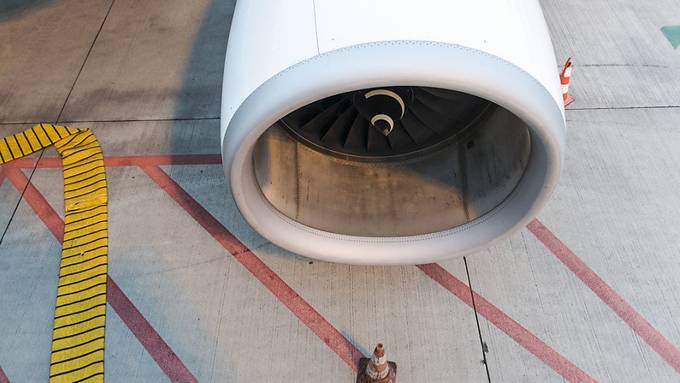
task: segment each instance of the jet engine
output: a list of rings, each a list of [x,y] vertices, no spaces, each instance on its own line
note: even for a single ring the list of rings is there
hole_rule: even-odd
[[[239,0],[235,9],[227,51],[223,83],[221,129],[223,163],[231,195],[248,223],[270,241],[294,253],[327,261],[356,264],[419,264],[474,252],[526,225],[545,203],[558,180],[564,151],[565,119],[556,61],[542,10],[537,0],[444,1],[440,0]]]

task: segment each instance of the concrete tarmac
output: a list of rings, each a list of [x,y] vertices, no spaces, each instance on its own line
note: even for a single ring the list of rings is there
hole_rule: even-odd
[[[359,267],[311,261],[273,246],[247,226],[225,192],[224,174],[219,163],[219,112],[222,69],[234,0],[24,0],[0,6],[0,136],[10,135],[41,121],[93,128],[107,156],[118,160],[107,168],[110,200],[110,272],[115,298],[107,310],[106,380],[110,382],[354,382],[358,357],[368,355],[377,341],[385,342],[389,359],[399,363],[399,382],[574,382],[680,382],[680,274],[680,172],[680,130],[680,55],[659,29],[680,23],[680,8],[675,0],[636,2],[628,0],[542,0],[559,62],[573,56],[575,64],[571,91],[577,101],[567,109],[568,145],[564,172],[555,195],[538,220],[513,237],[467,259],[488,364],[482,364],[482,351],[463,259],[453,259],[434,265],[399,267]],[[0,230],[5,228],[19,203],[0,248],[0,382],[44,382],[48,378],[51,334],[60,247],[54,218],[63,214],[61,169],[39,166],[22,200],[20,176],[0,177]],[[210,233],[228,233],[236,237],[226,243]],[[249,252],[234,252],[235,245],[249,247]],[[30,176],[32,168],[21,168],[21,175]],[[57,156],[52,148],[43,157]]]

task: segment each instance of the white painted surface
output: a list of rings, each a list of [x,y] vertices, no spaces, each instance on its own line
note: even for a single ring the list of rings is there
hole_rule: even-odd
[[[528,72],[549,90],[558,104],[563,101],[555,80],[555,59],[550,38],[539,1],[533,0],[444,1],[440,0],[400,1],[391,0],[353,1],[315,0],[316,6],[319,47],[321,53],[355,45],[379,41],[416,40],[456,44],[486,52],[519,66]],[[382,59],[376,55],[376,60]],[[457,70],[452,66],[451,71]]]
[[[233,114],[245,99],[259,86],[278,73],[295,64],[318,54],[313,0],[245,0],[237,2],[232,23],[227,49],[223,81],[222,102],[222,137]]]

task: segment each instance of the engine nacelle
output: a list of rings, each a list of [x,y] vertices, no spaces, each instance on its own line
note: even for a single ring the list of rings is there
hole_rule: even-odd
[[[489,0],[482,2],[375,0],[239,0],[234,14],[225,65],[221,129],[224,168],[231,194],[249,225],[275,244],[298,254],[327,261],[358,264],[421,264],[478,250],[522,227],[538,213],[558,181],[564,150],[565,120],[555,57],[545,21],[537,0]]]

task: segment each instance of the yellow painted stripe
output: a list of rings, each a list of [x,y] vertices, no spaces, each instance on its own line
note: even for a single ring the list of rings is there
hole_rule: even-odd
[[[65,184],[64,188],[65,192],[69,192],[77,190],[87,186],[95,182],[98,182],[105,179],[105,174],[102,172],[93,172],[92,175],[81,180],[72,181],[68,184]]]
[[[105,213],[107,211],[106,206],[96,206],[89,210],[85,211],[72,211],[65,215],[65,224],[71,224],[83,219],[86,219],[92,217],[97,214]]]
[[[75,372],[70,374],[58,376],[50,376],[50,383],[70,383],[75,382],[84,383],[99,382],[99,381],[103,382],[103,372],[104,368],[103,361],[94,362],[94,365],[82,364],[85,366]],[[87,378],[97,374],[101,374],[100,379],[102,380],[98,380],[97,377],[89,379]]]
[[[72,363],[74,357],[77,358],[91,352],[97,350],[97,345],[101,343],[96,339],[104,336],[104,330],[102,326],[106,323],[100,319],[102,318],[97,318],[97,326],[90,329],[83,328],[69,337],[61,338],[54,343],[56,347],[53,349],[56,351],[51,358],[51,364],[57,364]],[[63,341],[68,340],[74,337],[79,338],[79,347],[85,350],[79,351],[74,347],[71,352]],[[62,344],[57,343],[62,341]]]
[[[73,226],[69,231],[64,231],[64,241],[70,240],[75,237],[79,237],[94,231],[99,231],[107,228],[107,221],[103,220],[98,221],[93,219],[89,219],[82,222],[86,222],[79,226],[77,224],[73,224],[74,228]]]
[[[77,153],[76,156],[79,161],[69,162],[63,165],[64,171],[70,170],[76,168],[80,166],[84,166],[88,165],[92,163],[99,163],[101,166],[103,163],[103,156],[99,153],[95,153],[85,156],[79,156]]]
[[[60,282],[64,283],[58,286],[65,286],[66,284],[75,283],[82,281],[95,276],[98,274],[106,271],[106,264],[102,264],[94,267],[90,269],[86,269],[80,270],[76,272],[72,272],[60,274]]]
[[[88,158],[92,159],[97,158],[102,158],[100,148],[97,146],[92,148],[80,148],[80,150],[75,151],[71,151],[72,153],[65,154],[63,160],[63,164],[65,168],[69,168],[78,162]]]
[[[98,304],[91,305],[85,308],[80,312],[70,315],[58,318],[55,322],[54,331],[60,334],[57,338],[56,334],[54,339],[58,339],[67,334],[76,334],[77,332],[72,330],[76,327],[81,325],[85,328],[92,328],[97,327],[97,323],[101,323],[99,318],[104,318],[104,323],[106,323],[106,304],[101,305],[97,303]]]
[[[104,168],[100,167],[83,173],[79,175],[70,177],[65,179],[65,187],[69,188],[76,184],[84,181],[96,176],[103,175],[105,174]]]
[[[7,138],[7,143],[12,153],[14,159],[17,159],[23,157],[23,155],[19,146],[16,140],[16,136],[11,136]]]
[[[60,126],[56,125],[55,128],[60,136],[63,138],[73,135],[77,133],[77,131],[71,132],[65,127],[64,126]]]
[[[88,195],[69,198],[64,200],[65,209],[76,210],[86,210],[99,205],[107,203],[107,194],[105,189],[99,189],[94,191]]]
[[[104,348],[108,243],[107,184],[102,152],[96,137],[88,130],[43,124],[39,124],[26,131],[0,140],[0,164],[13,160],[53,145],[62,157],[64,172],[64,197],[65,217],[64,236],[55,310],[50,375],[49,383],[84,382],[104,382]]]
[[[96,163],[90,163],[79,166],[75,168],[69,169],[64,169],[64,178],[70,178],[81,174],[84,172],[90,171],[102,167],[102,162],[101,164],[98,160]]]
[[[61,151],[63,158],[63,163],[65,167],[70,165],[80,159],[84,157],[91,156],[95,153],[99,152],[99,146],[96,141],[92,143],[83,142],[76,148],[65,149]]]
[[[41,126],[44,130],[52,143],[54,144],[58,142],[62,139],[57,132],[54,126],[55,125],[47,124],[41,124]]]
[[[82,247],[77,248],[78,250],[71,255],[62,257],[64,258],[62,264],[63,267],[71,266],[76,264],[81,263],[87,262],[91,260],[100,258],[107,253],[108,250],[106,245],[100,245],[96,242],[103,242],[107,238],[103,238],[103,240],[93,242],[91,249],[83,250]]]
[[[99,305],[95,304],[84,308],[81,312],[73,313],[57,318],[55,318],[55,322],[54,324],[55,328],[60,327],[67,329],[73,324],[89,320],[99,315],[105,315],[105,305]],[[104,282],[106,279],[104,276]],[[63,326],[69,326],[67,327],[61,327]]]
[[[74,311],[81,307],[87,308],[103,302],[105,303],[105,296],[101,295],[96,295],[85,299],[79,302],[79,304],[67,304],[61,307],[55,307],[55,315],[62,316]]]
[[[104,350],[98,348],[90,353],[83,354],[81,357],[52,365],[52,374],[63,374],[72,371],[76,371],[82,368],[82,366],[87,366],[98,363],[102,358]],[[74,382],[88,375],[75,374],[75,376],[71,376],[67,381]]]
[[[88,317],[83,316],[82,319],[71,322],[68,326],[59,328],[54,330],[53,335],[55,340],[61,340],[79,333],[88,331],[90,329],[96,328],[105,324],[105,319],[100,311],[92,310],[88,315]]]
[[[96,361],[101,360],[103,356],[104,350],[100,348],[96,348],[89,353],[85,353],[81,356],[67,361],[61,362],[56,362],[53,365],[53,373],[61,373],[72,370],[76,369],[82,364],[86,365]]]
[[[0,140],[0,163],[5,163],[10,161],[14,159],[12,155],[8,145],[5,138],[1,139]]]
[[[57,297],[64,297],[78,293],[84,291],[104,282],[107,280],[100,277],[97,277],[83,282],[77,283],[71,285],[67,285],[57,288]],[[89,257],[88,260],[99,259],[100,256],[106,255],[106,251],[107,250],[103,249],[104,254],[100,254],[95,256]]]
[[[63,266],[60,271],[65,275],[70,274],[77,275],[83,272],[80,270],[97,269],[100,267],[98,266],[106,265],[106,258],[100,258],[96,259],[88,260],[85,262],[73,265]],[[58,305],[61,304],[58,298]]]
[[[73,190],[65,191],[64,195],[66,199],[75,199],[91,193],[95,195],[98,190],[103,190],[103,188],[106,188],[106,181],[105,179],[99,180],[92,183],[77,189]]]
[[[71,248],[65,249],[62,252],[62,258],[70,256],[86,254],[89,251],[93,250],[97,248],[103,247],[108,245],[108,240],[105,236],[85,245],[75,246]]]
[[[55,148],[60,151],[65,151],[63,150],[71,149],[90,139],[93,135],[89,132],[84,132],[81,134],[76,134],[72,135],[70,139],[61,141],[55,144]]]
[[[61,349],[68,348],[73,341],[77,341],[78,344],[87,342],[104,337],[104,329],[101,321],[92,321],[99,324],[99,326],[91,327],[90,323],[85,323],[88,325],[79,327],[74,325],[73,329],[74,333],[70,336],[66,335],[60,338],[56,338],[53,342],[53,349]]]
[[[30,129],[25,132],[25,133],[31,145],[38,150],[40,150],[36,148],[41,148],[42,146],[38,138],[33,130],[34,129]]]
[[[78,136],[78,139],[68,140],[62,145],[56,147],[61,151],[64,156],[68,156],[73,152],[85,148],[98,145],[96,138],[93,134],[89,133],[90,134],[82,134]]]
[[[37,125],[30,129],[36,134],[36,135],[40,141],[40,142],[43,147],[47,147],[51,145],[52,143],[49,138],[46,134],[44,129],[39,125]]]
[[[33,150],[30,145],[26,138],[23,134],[19,134],[15,136],[20,147],[22,152],[26,155],[33,153]]]

